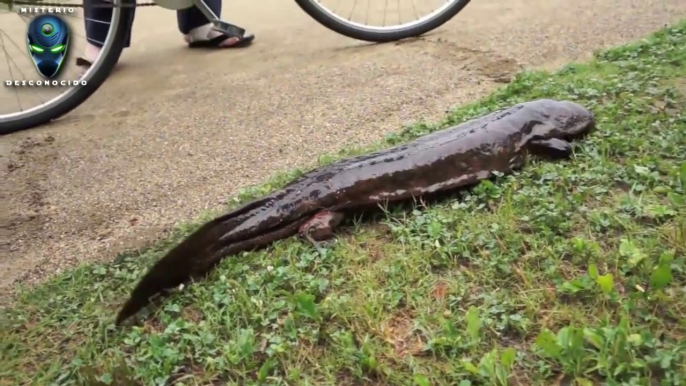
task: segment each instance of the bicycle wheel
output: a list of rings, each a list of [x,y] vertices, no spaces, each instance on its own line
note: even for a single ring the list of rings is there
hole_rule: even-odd
[[[319,23],[329,29],[345,36],[358,40],[381,43],[385,42],[396,41],[407,38],[420,36],[441,26],[450,20],[468,4],[471,0],[440,0],[441,5],[431,9],[429,13],[419,16],[415,0],[398,0],[390,2],[386,0],[367,0],[365,5],[358,5],[357,1],[349,2],[343,2],[350,10],[336,10],[340,7],[328,7],[322,4],[323,0],[295,0],[299,7]],[[382,3],[386,7],[390,3],[397,4],[398,10],[389,14],[386,8],[380,16],[379,8]],[[382,20],[381,26],[369,25],[370,12],[374,13],[373,18]],[[399,21],[403,14],[413,14],[418,18],[408,22]],[[365,23],[353,21],[353,15],[358,16],[366,10]],[[372,7],[372,2],[376,2],[376,6]],[[396,24],[387,24],[387,22],[393,23],[398,20]]]
[[[0,113],[0,135],[28,129],[47,123],[68,113],[83,103],[104,83],[119,59],[125,42],[127,21],[135,5],[135,0],[112,0],[107,5],[113,7],[109,31],[98,57],[83,75],[72,75],[72,79],[78,79],[81,85],[64,87],[53,89],[36,87],[26,88],[11,87],[7,84],[4,89]],[[17,79],[18,73],[26,80],[43,80],[32,68],[28,69],[26,64],[19,65],[20,60],[10,59],[10,49],[14,48],[14,53],[20,53],[16,48],[26,47],[26,28],[22,31],[24,41],[17,43],[3,28],[13,25],[4,21],[0,30],[0,44],[6,60],[0,59],[0,67],[4,62],[10,69],[4,72],[6,82]],[[30,20],[44,14],[26,13],[26,7],[45,7],[46,3],[34,1],[17,2],[9,5],[9,11],[0,13],[0,17],[19,17],[27,26]],[[70,46],[77,22],[84,26],[83,20],[77,20],[74,11],[68,16],[64,16],[70,13],[54,14],[61,16],[70,26]],[[36,94],[41,104],[25,109],[21,104],[29,92]],[[19,110],[7,113],[1,110],[11,109],[12,92],[16,93],[16,101],[19,105]],[[67,67],[71,65],[68,61],[74,63],[74,58],[64,58]],[[69,3],[63,3],[62,6],[65,10],[69,7]],[[71,9],[81,8],[81,1]],[[98,22],[107,24],[107,22],[89,20],[89,22]],[[18,27],[21,23],[16,22],[13,26]],[[26,48],[24,49],[24,60],[26,60]],[[23,75],[27,69],[30,75]],[[52,95],[48,95],[50,91],[56,91]],[[76,35],[85,40],[85,36]],[[14,33],[15,37],[22,34]],[[74,54],[73,50],[67,54]],[[76,72],[73,66],[71,71]]]

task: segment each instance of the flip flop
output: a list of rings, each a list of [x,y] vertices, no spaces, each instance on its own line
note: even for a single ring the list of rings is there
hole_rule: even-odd
[[[230,33],[222,31],[222,34],[210,39],[204,40],[198,40],[187,43],[190,48],[216,48],[221,49],[238,48],[242,48],[250,45],[255,38],[255,34],[246,34],[244,29],[231,24],[225,23],[225,27],[230,30]],[[221,43],[230,38],[238,38],[238,40],[235,44],[228,46],[221,46]]]
[[[92,66],[92,62],[82,57],[77,57],[76,60],[76,65],[80,67],[90,68]]]
[[[92,65],[92,62],[82,57],[77,57],[76,60],[76,65],[79,69],[79,75],[82,76],[89,70]]]

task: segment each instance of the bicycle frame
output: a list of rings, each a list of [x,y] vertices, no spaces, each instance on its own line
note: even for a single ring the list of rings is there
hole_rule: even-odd
[[[229,36],[242,36],[245,32],[245,30],[241,28],[223,21],[216,15],[214,13],[205,2],[204,0],[193,0],[194,4],[213,25],[215,30],[225,33]]]
[[[173,10],[177,10],[189,8],[193,6],[197,7],[206,18],[213,24],[213,28],[230,36],[240,36],[244,34],[245,30],[223,21],[208,7],[204,0],[153,0],[157,5],[163,8]]]

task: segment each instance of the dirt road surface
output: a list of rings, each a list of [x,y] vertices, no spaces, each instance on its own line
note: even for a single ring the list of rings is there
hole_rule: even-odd
[[[423,39],[400,44],[370,45],[338,36],[313,22],[292,2],[282,0],[226,1],[223,18],[248,28],[258,36],[254,45],[246,50],[192,51],[185,48],[178,33],[174,13],[157,8],[140,9],[134,26],[134,47],[126,52],[116,73],[93,98],[64,119],[48,126],[0,138],[0,151],[7,198],[3,200],[5,249],[0,258],[2,293],[10,293],[17,283],[35,283],[84,261],[111,259],[116,253],[141,247],[158,239],[180,221],[192,219],[206,209],[217,208],[242,186],[259,183],[277,171],[313,165],[319,153],[372,142],[414,120],[438,120],[448,108],[479,98],[524,67],[555,67],[570,60],[584,59],[596,49],[637,39],[686,15],[685,0],[474,0],[463,12],[441,29]]]

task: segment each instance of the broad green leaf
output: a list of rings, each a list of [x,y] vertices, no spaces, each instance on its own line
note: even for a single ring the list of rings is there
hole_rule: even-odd
[[[419,374],[415,374],[413,377],[414,383],[418,386],[430,386],[430,383],[428,379],[425,375]]]
[[[650,173],[650,169],[646,167],[638,165],[634,165],[634,169],[637,174],[642,175],[647,175]]]
[[[373,371],[377,369],[377,365],[378,365],[377,361],[375,357],[371,355],[364,357],[361,362],[366,369]]]
[[[587,379],[579,377],[577,377],[576,379],[575,377],[576,384],[579,386],[593,386],[594,384],[594,383]]]
[[[602,291],[606,294],[612,293],[614,286],[613,278],[612,274],[607,274],[605,275],[599,276],[596,280]]]
[[[629,342],[636,346],[640,346],[643,342],[643,340],[640,334],[633,333],[635,334],[630,334],[627,338],[628,342]]]
[[[479,313],[479,309],[473,306],[468,309],[466,316],[467,328],[466,328],[468,333],[473,340],[478,340],[481,327],[481,321]]]
[[[107,385],[108,385],[112,384],[113,378],[111,374],[107,373],[106,373],[97,378],[99,381]]]
[[[650,279],[650,284],[652,288],[659,289],[666,287],[672,282],[673,278],[669,264],[660,264],[652,273]]]
[[[512,367],[516,359],[516,352],[514,348],[510,347],[509,347],[502,352],[500,360],[502,365],[509,371]]]
[[[459,338],[461,334],[460,333],[451,320],[447,319],[443,319],[444,332],[447,338],[453,339],[457,339]]]
[[[592,279],[596,279],[599,275],[598,269],[596,265],[597,264],[591,264],[589,265],[588,270],[588,274]]]
[[[495,373],[496,365],[496,361],[497,349],[493,349],[483,356],[480,361],[478,366],[480,371],[480,374],[485,375],[492,375]]]
[[[557,342],[555,335],[549,330],[545,329],[538,335],[535,341],[536,346],[542,350],[546,355],[557,359],[560,357],[561,349]]]
[[[604,337],[600,334],[593,330],[588,328],[584,328],[584,335],[587,340],[595,347],[600,350],[604,345],[604,341],[605,341]]]
[[[276,360],[273,358],[269,358],[268,360],[263,363],[258,372],[258,380],[263,381],[268,377],[269,373],[276,363]]]
[[[252,355],[255,349],[255,339],[254,332],[251,327],[248,329],[242,329],[238,336],[237,343],[237,348],[241,358],[247,358]]]
[[[570,341],[570,329],[569,327],[565,327],[561,329],[557,333],[556,337],[556,341],[558,345],[562,348],[567,348],[571,346]]]
[[[619,248],[620,255],[629,259],[627,261],[629,266],[633,268],[646,258],[646,255],[631,241],[627,239],[622,239]]]
[[[576,285],[575,282],[571,281],[573,282],[564,282],[560,287],[560,289],[566,292],[575,294],[576,293],[585,289],[583,286]]]
[[[562,349],[566,350],[573,351],[577,350],[583,347],[584,343],[584,337],[582,329],[571,327],[564,327],[558,331],[556,338],[557,345]],[[569,355],[569,352],[566,352],[566,355]]]
[[[683,195],[672,192],[668,192],[667,196],[670,202],[675,206],[681,206],[686,205],[686,199]]]
[[[471,373],[476,374],[478,373],[478,371],[477,367],[468,360],[464,360],[463,359],[462,364],[465,369],[466,370]]]
[[[670,264],[673,260],[675,253],[675,249],[670,249],[672,250],[665,251],[660,255],[659,262],[660,265],[666,265]]]
[[[315,320],[317,316],[316,308],[316,304],[314,303],[315,297],[314,295],[304,293],[300,293],[295,296],[295,301],[298,311],[307,316]]]

